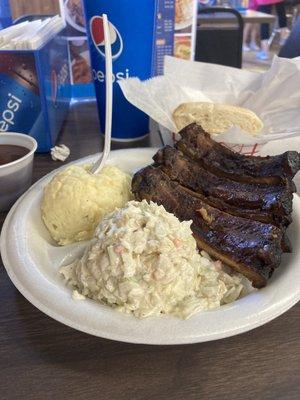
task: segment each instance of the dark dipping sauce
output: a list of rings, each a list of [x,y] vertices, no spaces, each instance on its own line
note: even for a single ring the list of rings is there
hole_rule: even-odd
[[[0,165],[4,165],[10,163],[19,159],[23,157],[31,151],[27,148],[22,146],[12,145],[0,144]]]

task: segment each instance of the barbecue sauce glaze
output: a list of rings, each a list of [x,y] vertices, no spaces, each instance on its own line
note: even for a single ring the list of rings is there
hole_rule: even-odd
[[[30,152],[30,150],[22,146],[12,145],[0,144],[0,166],[4,165],[17,160],[21,158]]]

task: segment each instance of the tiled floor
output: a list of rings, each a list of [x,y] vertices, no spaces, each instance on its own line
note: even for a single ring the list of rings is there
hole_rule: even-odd
[[[246,69],[253,71],[261,72],[265,71],[269,68],[272,63],[273,56],[279,52],[280,48],[277,39],[273,44],[270,51],[270,56],[269,60],[263,61],[262,60],[258,60],[256,56],[257,52],[253,51],[247,52],[243,52],[243,68]]]
[[[244,52],[243,55],[243,69],[246,69],[257,72],[261,72],[266,71],[270,67],[274,53],[272,51],[272,55],[271,55],[269,60],[264,61],[260,60],[257,59],[256,55],[257,53],[253,51],[249,51],[251,52]]]

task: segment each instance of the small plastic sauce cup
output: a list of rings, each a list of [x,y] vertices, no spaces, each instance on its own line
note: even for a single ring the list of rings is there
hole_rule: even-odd
[[[32,179],[32,172],[34,152],[37,150],[37,141],[28,135],[12,132],[6,132],[4,133],[0,133],[0,145],[12,145],[21,146],[26,148],[30,151],[26,155],[12,162],[0,166],[0,211],[7,211],[20,196],[30,187]]]

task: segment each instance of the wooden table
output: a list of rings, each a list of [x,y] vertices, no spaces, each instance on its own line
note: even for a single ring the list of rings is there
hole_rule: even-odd
[[[153,346],[125,344],[102,339],[79,332],[61,324],[45,315],[33,306],[18,292],[9,279],[1,262],[0,291],[1,295],[0,318],[0,400],[7,400],[197,400],[298,400],[300,391],[300,303],[283,315],[262,327],[238,336],[222,340],[199,344],[179,346]],[[63,129],[60,142],[69,145],[71,149],[71,160],[93,153],[100,144],[99,130],[94,103],[73,109]],[[36,155],[34,166],[34,181],[62,164],[53,161],[46,155]],[[4,222],[5,214],[1,213],[0,224]],[[152,144],[147,139],[142,145]]]
[[[261,24],[264,23],[274,23],[276,20],[276,16],[272,14],[269,14],[253,10],[249,10],[249,9],[244,12],[241,12],[241,15],[245,23],[257,23]]]
[[[258,24],[266,23],[270,24],[275,22],[276,18],[274,15],[260,12],[253,10],[247,10],[240,13],[245,23],[260,23]],[[223,13],[218,13],[214,14],[212,13],[210,14],[202,14],[198,16],[198,24],[209,23],[233,23],[236,19],[233,14]]]

